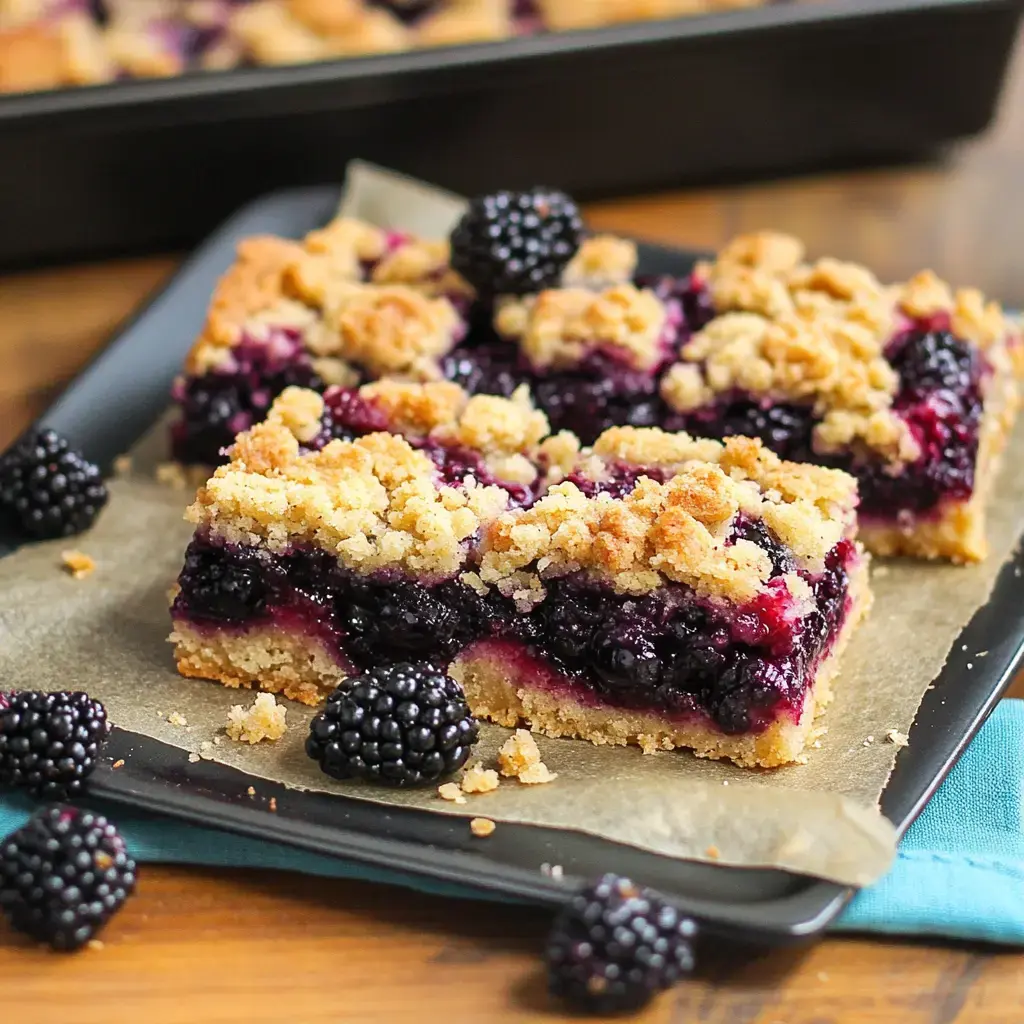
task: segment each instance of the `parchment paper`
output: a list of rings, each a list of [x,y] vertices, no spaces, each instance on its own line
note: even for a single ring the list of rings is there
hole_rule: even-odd
[[[493,793],[469,797],[465,806],[443,802],[433,789],[397,792],[326,778],[301,750],[312,710],[287,701],[289,730],[281,741],[250,747],[220,737],[231,704],[252,702],[252,694],[177,676],[166,639],[169,629],[167,591],[176,576],[191,532],[181,515],[192,494],[152,482],[153,461],[162,458],[162,427],[137,447],[133,476],[113,481],[111,502],[93,531],[78,539],[28,546],[0,562],[0,678],[9,688],[82,689],[104,701],[116,725],[180,747],[213,759],[286,785],[451,814],[574,829],[671,856],[745,866],[775,866],[860,886],[885,873],[895,849],[895,831],[876,808],[898,750],[885,738],[889,729],[908,733],[924,692],[939,672],[956,636],[987,597],[1024,524],[1024,476],[1012,470],[1024,454],[1024,427],[1016,432],[990,512],[991,557],[981,566],[961,567],[895,561],[875,566],[875,607],[846,652],[820,748],[809,750],[808,764],[767,771],[750,771],[672,751],[645,756],[633,748],[594,747],[583,741],[538,739],[545,762],[559,777],[548,785],[529,787],[508,779]],[[378,175],[362,165],[351,179],[344,210],[425,233],[444,233],[458,214],[458,204],[445,194],[436,205],[428,187]],[[80,581],[61,570],[60,553],[73,546],[94,557],[96,572]],[[489,766],[509,730],[485,725],[478,758]],[[187,727],[168,722],[172,711],[185,717]],[[402,208],[402,223],[384,213]]]

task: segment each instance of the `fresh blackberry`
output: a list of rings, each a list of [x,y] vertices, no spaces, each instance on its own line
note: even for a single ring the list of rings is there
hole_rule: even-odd
[[[90,941],[121,907],[136,886],[136,866],[115,826],[98,814],[56,804],[38,811],[25,825],[0,842],[0,908],[14,928],[61,951],[75,950]]]
[[[54,538],[79,533],[91,526],[108,500],[108,493],[97,466],[86,460],[80,452],[71,449],[67,441],[51,429],[43,429],[26,437],[0,459],[0,512],[6,513],[19,531],[33,538]]]
[[[694,968],[692,942],[698,932],[695,923],[657,895],[613,874],[604,875],[596,884],[579,891],[557,915],[549,935],[546,953],[550,993],[585,1011],[597,1014],[610,1014],[638,1010],[658,992],[671,987]]]
[[[564,269],[579,247],[583,233],[583,223],[575,202],[564,193],[542,188],[525,192],[502,191],[474,199],[451,235],[451,265],[485,298],[508,294],[531,294],[557,285]]]
[[[49,692],[25,691],[6,695],[0,705],[0,784],[24,788],[34,797],[50,800],[71,798],[81,793],[84,781],[93,770],[100,750],[109,735],[111,727],[103,704],[82,692]]]
[[[323,711],[312,720],[305,752],[319,763],[322,771],[336,779],[361,778],[396,786],[407,786],[430,783],[463,767],[478,737],[478,727],[458,683],[434,667],[423,663],[405,663],[376,667],[340,686],[330,697]]]

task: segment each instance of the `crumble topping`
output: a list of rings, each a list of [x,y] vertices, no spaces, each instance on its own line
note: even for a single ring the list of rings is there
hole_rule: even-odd
[[[487,395],[476,395],[469,399],[461,415],[449,431],[440,431],[438,436],[485,453],[500,456],[520,455],[534,452],[539,442],[549,434],[549,424],[545,414],[533,406],[528,386],[520,385],[509,399]]]
[[[362,365],[372,374],[405,373],[428,379],[439,375],[435,360],[453,348],[463,328],[461,319],[448,298],[430,298],[419,291],[406,285],[377,286],[346,282],[334,288],[324,312],[324,330],[309,334],[305,342],[313,355],[335,357]]]
[[[519,782],[526,785],[540,785],[549,783],[553,781],[558,777],[556,773],[552,772],[542,761],[525,769],[517,776]]]
[[[495,318],[495,327],[502,336],[518,342],[523,353],[535,367],[560,369],[575,366],[592,351],[600,348],[639,370],[651,370],[663,360],[665,353],[664,337],[667,315],[664,305],[651,291],[638,289],[631,284],[619,284],[597,293],[581,288],[554,289],[521,299],[508,299],[499,306]]]
[[[473,818],[470,823],[470,828],[473,835],[482,838],[490,836],[495,831],[496,826],[494,821],[486,818]]]
[[[76,579],[83,579],[92,573],[96,567],[96,562],[92,557],[78,550],[70,549],[61,552],[61,562],[64,569]]]
[[[609,235],[601,235],[584,239],[577,252],[566,267],[562,276],[562,287],[598,290],[620,284],[629,283],[635,274],[638,260],[637,248],[634,242]]]
[[[359,390],[359,395],[383,411],[393,429],[414,436],[426,436],[437,427],[454,422],[465,408],[468,400],[468,395],[460,385],[446,381],[419,383],[389,379],[382,380],[362,386]]]
[[[815,428],[814,438],[817,449],[830,452],[859,443],[895,463],[911,461],[920,453],[907,424],[891,410],[892,399],[898,388],[898,376],[884,357],[884,338],[858,323],[828,318],[809,320],[794,312],[771,320],[755,313],[733,312],[717,317],[682,346],[682,362],[669,369],[662,382],[661,395],[675,410],[686,413],[706,403],[713,395],[740,392],[806,403],[823,419]]]
[[[362,281],[364,263],[380,259],[386,251],[387,239],[385,231],[364,222],[347,218],[338,218],[321,229],[309,233],[295,251],[286,269],[284,283],[287,291],[310,306],[321,308],[334,303],[339,292],[344,292],[349,284]]]
[[[227,735],[230,739],[252,745],[265,740],[274,741],[282,737],[287,729],[286,718],[287,710],[284,705],[278,705],[272,693],[258,693],[252,706],[247,709],[240,705],[235,705],[229,710],[226,728]]]
[[[671,435],[657,429],[622,427],[604,433],[595,446],[594,453],[628,453],[638,465],[672,465],[676,473],[663,484],[642,476],[633,491],[619,500],[603,493],[589,499],[570,481],[555,485],[529,509],[503,513],[484,530],[479,574],[484,583],[497,583],[529,569],[540,576],[582,571],[608,581],[621,593],[646,593],[668,580],[687,584],[699,594],[742,603],[756,596],[772,572],[769,554],[753,543],[742,539],[727,545],[728,528],[738,511],[763,520],[811,571],[820,570],[827,555],[852,524],[856,481],[839,471],[783,462],[756,440],[732,437],[724,445],[713,441],[694,441],[684,434]]]
[[[236,261],[221,278],[212,297],[203,329],[187,358],[185,368],[189,374],[199,375],[220,364],[229,356],[228,350],[240,340],[245,321],[275,306],[284,298],[283,277],[286,269],[301,251],[297,243],[271,236],[259,236],[244,240],[238,244]]]
[[[450,248],[448,241],[428,241],[409,238],[378,262],[371,275],[371,283],[380,285],[400,284],[415,288],[432,297],[443,295],[456,295],[472,297],[473,291],[467,282],[449,266]]]
[[[402,568],[415,575],[447,578],[462,569],[467,541],[507,506],[508,494],[499,487],[468,484],[460,488],[437,487],[434,463],[400,436],[377,432],[350,442],[334,440],[319,451],[300,453],[298,440],[284,419],[293,417],[294,396],[288,396],[283,407],[276,402],[266,420],[239,436],[230,452],[231,462],[218,468],[186,512],[186,519],[226,542],[250,545],[261,543],[273,550],[284,550],[296,543],[311,543],[334,553],[346,567],[363,574],[386,568]]]
[[[416,43],[421,46],[443,46],[477,42],[499,41],[512,36],[514,25],[507,0],[456,0],[458,1],[441,6],[417,25],[415,33]]]

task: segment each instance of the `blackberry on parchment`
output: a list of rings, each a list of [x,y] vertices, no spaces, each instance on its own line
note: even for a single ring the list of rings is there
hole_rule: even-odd
[[[526,192],[503,191],[473,199],[451,235],[451,266],[483,297],[531,294],[558,285],[563,270],[579,248],[583,235],[583,222],[575,202],[563,192],[537,188]]]
[[[638,1010],[660,991],[669,988],[693,970],[694,962],[691,944],[697,933],[696,924],[661,897],[613,874],[606,874],[595,884],[576,893],[557,915],[549,935],[546,956],[550,992],[578,1009],[595,1014],[611,1014]]]
[[[91,526],[108,500],[108,493],[98,468],[52,429],[43,429],[26,436],[0,458],[0,521],[9,521],[19,533],[33,539],[50,539],[80,533]]]
[[[360,778],[395,786],[408,786],[431,783],[462,768],[478,738],[478,725],[467,704],[460,685],[434,666],[426,663],[401,663],[376,667],[347,681],[329,697],[326,706],[312,721],[305,749],[327,775],[340,779]]]
[[[90,941],[126,901],[136,885],[136,866],[115,826],[101,815],[64,805],[55,805],[39,810],[25,825],[0,841],[0,909],[15,929],[62,951],[76,950]]]

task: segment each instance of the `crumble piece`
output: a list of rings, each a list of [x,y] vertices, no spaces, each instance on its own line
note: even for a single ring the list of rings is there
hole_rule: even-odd
[[[256,791],[252,785],[247,788],[247,795],[251,797],[255,797]]]
[[[461,781],[461,788],[464,793],[475,794],[490,792],[498,788],[499,780],[497,772],[492,769],[484,769],[481,764],[477,763],[466,770]]]
[[[168,714],[167,719],[168,723],[180,727],[186,727],[188,723],[186,717],[177,711],[174,711]]]
[[[519,782],[528,785],[534,785],[545,784],[551,782],[557,778],[557,773],[551,772],[543,762],[539,762],[531,765],[520,772],[517,777]]]
[[[133,460],[131,455],[124,454],[117,457],[113,463],[113,471],[116,476],[120,477],[129,476],[133,470]]]
[[[438,794],[441,799],[459,804],[465,804],[467,801],[458,784],[453,782],[449,782],[443,784],[438,787]]]
[[[711,859],[716,860],[720,858],[720,852],[717,846],[711,845],[705,849],[705,855]]]
[[[116,770],[124,766],[125,762],[124,759],[120,759],[112,764],[112,770]]]
[[[266,740],[274,741],[282,737],[287,729],[286,718],[287,710],[285,706],[277,704],[272,693],[259,693],[251,707],[247,709],[239,705],[233,706],[229,712],[226,728],[227,734],[232,740],[254,744]]]
[[[889,729],[886,734],[886,739],[892,744],[898,748],[903,748],[909,746],[909,739],[907,735],[896,729]]]
[[[71,549],[61,552],[61,561],[64,568],[76,579],[81,579],[91,574],[96,569],[96,563],[92,557],[78,550]]]
[[[506,777],[517,777],[524,771],[540,762],[540,751],[533,736],[527,729],[516,729],[513,735],[506,740],[500,749],[498,755],[499,772]]]
[[[493,820],[482,818],[473,818],[470,823],[470,828],[473,835],[481,838],[490,836],[495,830],[496,826]]]
[[[190,752],[188,755],[188,761],[191,763],[198,763],[201,759],[198,753]]]
[[[272,813],[276,813],[277,809],[277,802],[275,797],[271,797],[268,803],[268,808]]]

